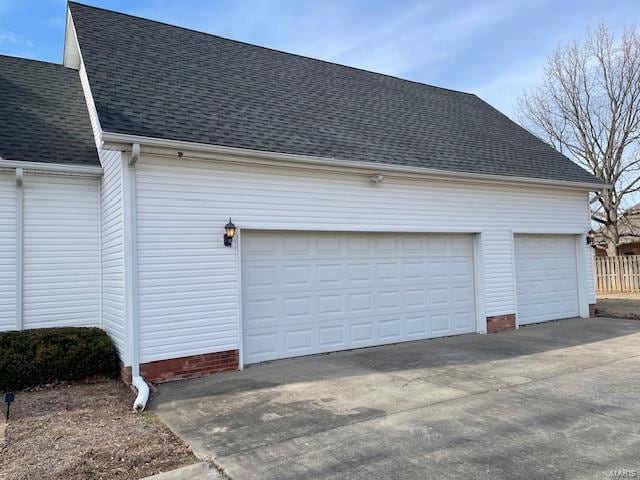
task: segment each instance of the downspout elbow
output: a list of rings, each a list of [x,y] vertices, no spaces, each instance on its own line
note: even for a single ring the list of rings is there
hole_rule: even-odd
[[[136,389],[138,393],[136,398],[134,402],[133,408],[134,412],[141,412],[145,409],[149,396],[149,388],[147,384],[141,376],[133,376],[132,379],[132,384]]]

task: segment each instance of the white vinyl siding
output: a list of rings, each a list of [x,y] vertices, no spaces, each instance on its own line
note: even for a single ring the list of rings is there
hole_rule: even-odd
[[[101,193],[102,281],[102,326],[110,335],[114,342],[124,363],[128,365],[128,351],[126,347],[126,340],[124,286],[123,216],[122,152],[103,150],[100,155],[104,173],[103,173]]]
[[[486,316],[492,316],[511,314],[515,312],[514,305],[515,288],[512,258],[513,236],[511,230],[487,228],[482,234],[482,249],[485,287],[490,284],[491,288],[485,288]]]
[[[68,326],[100,326],[100,268],[98,179],[45,175],[24,175],[24,249],[23,328],[34,328]]]
[[[129,352],[126,344],[127,332],[125,324],[124,271],[123,195],[123,187],[122,170],[123,154],[119,151],[103,150],[101,145],[102,131],[94,101],[92,96],[84,62],[80,61],[79,70],[79,75],[85,98],[96,145],[100,154],[100,160],[103,170],[100,204],[101,214],[101,254],[102,270],[101,274],[102,294],[102,326],[110,335],[125,365],[129,365]],[[75,30],[71,35],[75,42]]]
[[[520,325],[573,317],[579,315],[576,247],[576,237],[571,235],[515,235],[515,264],[517,284],[517,318]]]
[[[485,297],[485,316],[516,313],[513,260],[513,232],[531,230],[552,233],[584,232],[590,228],[585,212],[587,192],[521,185],[505,185],[387,176],[379,186],[369,184],[370,173],[334,172],[311,169],[284,168],[160,157],[144,154],[136,166],[141,358],[142,362],[239,348],[240,296],[237,241],[233,248],[224,247],[222,241],[223,228],[230,216],[240,229],[407,232],[481,232],[480,250],[483,254],[484,276],[481,289]]]
[[[245,231],[242,240],[242,254],[244,361],[248,363],[390,343],[475,332],[473,241],[472,235],[299,232]]]
[[[0,331],[15,330],[17,325],[16,314],[16,179],[14,174],[0,172]]]

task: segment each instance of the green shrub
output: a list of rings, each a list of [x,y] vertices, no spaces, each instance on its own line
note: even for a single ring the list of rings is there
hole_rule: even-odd
[[[58,381],[73,381],[95,376],[115,377],[118,373],[118,356],[112,341],[104,331],[98,328],[64,327],[4,332],[0,332],[0,390],[15,390]]]

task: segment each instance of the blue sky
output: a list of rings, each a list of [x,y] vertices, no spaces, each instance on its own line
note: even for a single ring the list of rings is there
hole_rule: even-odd
[[[619,33],[627,23],[640,23],[640,2],[636,0],[491,0],[484,1],[339,0],[86,0],[85,3],[171,23],[231,38],[445,87],[476,93],[511,117],[522,90],[539,83],[547,54],[561,42],[583,35],[586,29],[602,21]],[[56,62],[61,62],[64,30],[65,2],[61,0],[0,0],[0,54],[19,56]]]

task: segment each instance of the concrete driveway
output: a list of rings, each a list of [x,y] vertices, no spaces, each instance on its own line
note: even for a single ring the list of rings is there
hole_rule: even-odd
[[[598,318],[565,320],[494,335],[471,335],[407,343],[275,362],[253,366],[241,372],[161,385],[153,404],[158,415],[204,459],[214,462],[233,479],[408,479],[431,478],[493,479],[536,478],[563,479],[586,478],[640,478],[640,321]],[[639,476],[615,477],[623,472]]]

